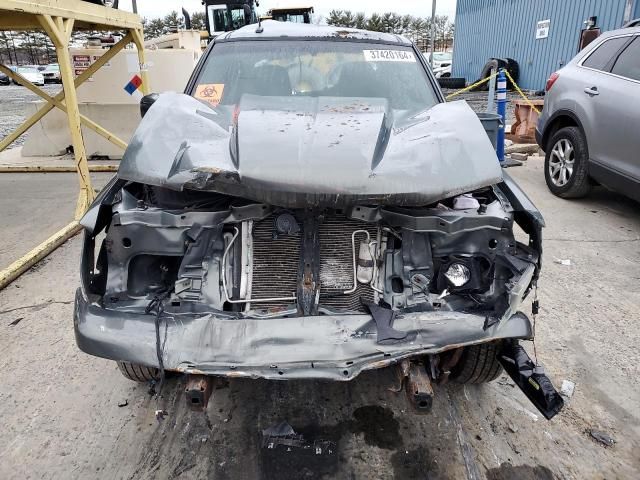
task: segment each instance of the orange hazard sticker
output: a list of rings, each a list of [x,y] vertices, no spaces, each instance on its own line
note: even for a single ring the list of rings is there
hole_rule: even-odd
[[[208,102],[211,106],[215,107],[219,104],[222,97],[223,92],[224,88],[224,84],[201,84],[197,86],[195,94],[195,98]]]

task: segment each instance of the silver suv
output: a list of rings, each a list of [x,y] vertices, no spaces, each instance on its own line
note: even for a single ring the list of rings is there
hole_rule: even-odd
[[[593,184],[603,184],[640,202],[640,131],[638,127],[640,119],[640,27],[621,29],[604,34],[582,51],[562,69],[552,74],[546,85],[547,94],[544,109],[539,120],[536,132],[536,141],[546,153],[545,164],[545,176],[548,187],[555,195],[566,198],[574,198],[586,195]]]

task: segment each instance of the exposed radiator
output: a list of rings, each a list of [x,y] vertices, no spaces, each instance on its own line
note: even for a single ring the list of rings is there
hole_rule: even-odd
[[[346,295],[342,292],[353,288],[353,264],[352,233],[356,230],[365,230],[369,232],[371,240],[376,240],[377,229],[375,224],[349,219],[341,215],[327,215],[319,227],[320,247],[320,279],[321,287],[319,305],[343,310],[364,311],[360,299],[373,301],[374,297],[373,290],[367,285],[359,284],[355,292]],[[356,256],[361,241],[367,239],[365,234],[356,234]]]
[[[297,233],[279,236],[274,239],[274,217],[272,216],[254,223],[253,230],[253,261],[252,298],[258,299],[291,297],[296,295],[301,241],[301,234]],[[252,304],[254,308],[266,308],[283,307],[295,302],[285,302],[259,303]]]
[[[372,287],[359,284],[355,292],[345,295],[343,292],[352,288],[353,284],[352,233],[356,230],[368,230],[372,240],[376,240],[377,230],[376,225],[349,219],[341,215],[326,214],[319,227],[320,255],[320,306],[339,310],[362,311],[361,297],[372,302],[374,298]],[[300,260],[301,238],[302,232],[274,237],[274,216],[253,223],[253,260],[252,299],[287,297],[296,293]],[[253,303],[253,308],[271,308],[284,307],[292,302]],[[359,233],[356,237],[356,249],[367,236]]]

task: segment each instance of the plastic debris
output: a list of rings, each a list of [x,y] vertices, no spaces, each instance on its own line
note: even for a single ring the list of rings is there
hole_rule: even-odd
[[[154,396],[156,395],[156,391],[155,387],[156,385],[156,381],[154,380],[150,380],[149,383],[149,387],[147,392],[150,396]]]
[[[569,259],[556,259],[558,258],[554,259],[554,263],[566,266],[571,266],[571,260]]]
[[[615,440],[611,437],[605,433],[597,430],[590,430],[589,432],[590,436],[607,447],[611,447],[615,444]]]
[[[123,408],[121,407],[125,407],[129,405],[128,403],[128,399],[125,399],[124,402],[122,402],[118,403],[118,407]]]
[[[275,449],[279,446],[283,446],[285,452],[291,452],[293,448],[298,448],[316,455],[332,454],[336,451],[336,446],[334,442],[327,440],[321,440],[307,441],[302,434],[297,434],[293,428],[285,421],[278,424],[270,426],[262,431],[263,438],[262,447],[269,449]]]
[[[571,398],[573,396],[575,389],[575,383],[571,381],[567,380],[563,380],[560,391],[560,394],[567,399]]]
[[[515,383],[512,382],[508,377],[504,376],[502,376],[500,380],[497,383],[500,385],[512,387],[512,388],[515,387]]]
[[[165,410],[156,410],[155,412],[155,416],[157,421],[160,422],[165,419],[166,416],[168,416],[168,412]]]

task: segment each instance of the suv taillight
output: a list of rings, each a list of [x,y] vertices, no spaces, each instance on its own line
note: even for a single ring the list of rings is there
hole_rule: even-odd
[[[546,83],[545,91],[548,92],[552,87],[559,77],[559,73],[557,72],[553,72],[549,78]]]

